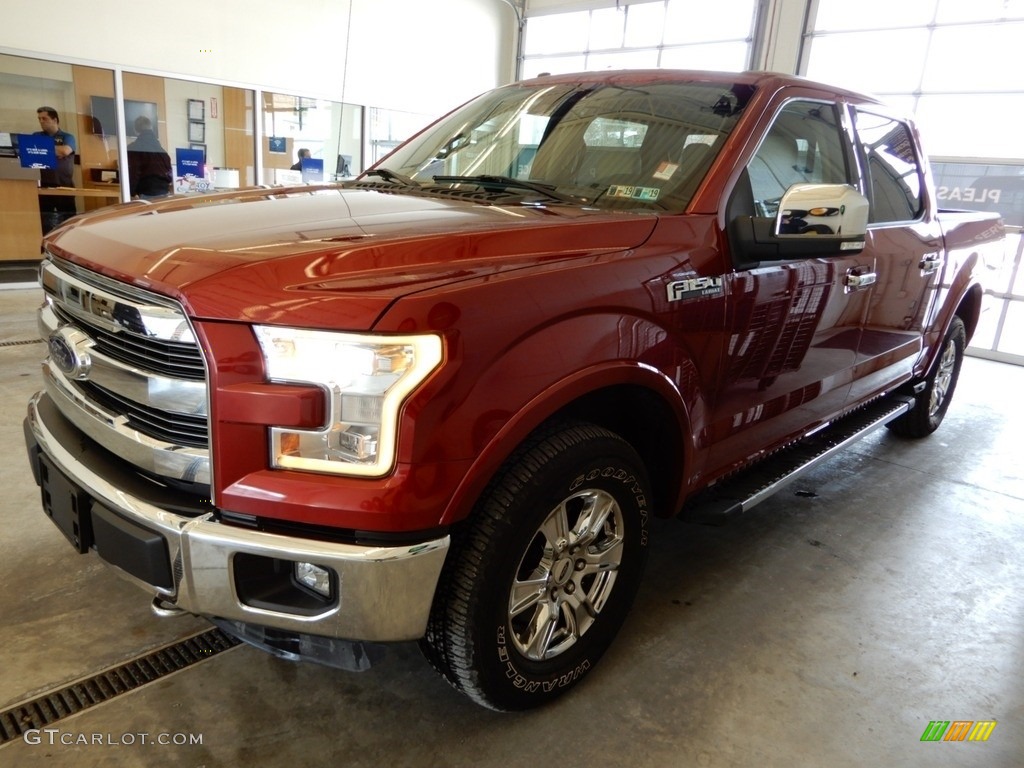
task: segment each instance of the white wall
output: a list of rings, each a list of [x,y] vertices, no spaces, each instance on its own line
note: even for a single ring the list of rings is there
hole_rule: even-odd
[[[91,0],[55,6],[32,0],[3,0],[3,22],[0,26],[0,50],[27,55],[47,54],[86,63],[119,66],[127,70],[183,75],[340,101],[436,115],[483,91],[512,79],[516,27],[515,14],[502,0],[289,0],[165,0],[156,3],[137,0]]]

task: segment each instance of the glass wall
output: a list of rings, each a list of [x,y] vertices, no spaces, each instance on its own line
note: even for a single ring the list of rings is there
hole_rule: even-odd
[[[254,91],[207,83],[118,71],[104,68],[0,54],[0,261],[28,261],[40,258],[40,236],[73,215],[132,198],[156,198],[171,194],[201,194],[214,190],[255,184]]]
[[[656,2],[620,0],[614,7],[541,15],[528,15],[527,19],[522,77],[527,78],[543,73],[553,74],[607,69],[676,68],[741,71],[749,66],[758,0],[719,0],[712,4],[696,4],[691,0],[660,0]]]
[[[369,156],[367,166],[376,163],[401,143],[425,127],[438,116],[433,116],[371,107],[368,111],[367,140]]]
[[[361,106],[265,91],[262,95],[262,146],[263,183],[273,185],[346,179],[358,174],[363,168],[362,130],[363,110]]]
[[[83,147],[92,133],[88,109],[88,94],[96,87],[113,91],[112,71],[5,55],[0,55],[0,262],[39,259],[41,234],[74,215],[120,199],[121,192],[118,184],[94,185],[87,167],[81,163]]]

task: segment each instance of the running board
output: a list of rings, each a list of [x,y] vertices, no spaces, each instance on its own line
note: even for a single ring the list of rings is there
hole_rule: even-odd
[[[679,516],[682,521],[712,525],[723,525],[735,516],[749,510],[810,470],[859,440],[906,413],[913,407],[914,399],[910,396],[890,396],[857,410],[822,429],[761,461],[739,474],[717,484],[685,505]]]

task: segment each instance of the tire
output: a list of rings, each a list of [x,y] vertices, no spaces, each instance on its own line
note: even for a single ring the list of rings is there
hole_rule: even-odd
[[[914,406],[911,411],[890,423],[889,428],[897,435],[908,438],[922,438],[934,432],[942,422],[952,399],[962,364],[966,345],[966,329],[960,317],[954,316],[931,372],[925,380],[926,386],[915,398]]]
[[[544,704],[574,687],[591,671],[614,638],[633,601],[646,562],[649,491],[643,464],[629,444],[613,433],[593,425],[577,424],[558,426],[531,439],[513,455],[491,483],[456,542],[441,577],[427,632],[420,645],[429,661],[455,687],[483,706],[500,711],[524,710]]]

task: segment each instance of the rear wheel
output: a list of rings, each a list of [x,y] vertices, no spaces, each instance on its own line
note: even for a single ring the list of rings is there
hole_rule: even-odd
[[[914,409],[888,425],[893,432],[903,437],[916,438],[924,437],[935,431],[941,423],[949,406],[956,386],[966,347],[966,329],[960,317],[954,317],[944,339],[941,349],[930,373],[925,380],[926,386],[915,398]]]
[[[445,567],[423,648],[428,659],[453,685],[479,703],[496,710],[519,710],[541,705],[575,686],[594,666],[613,639],[634,598],[645,561],[649,495],[644,469],[634,450],[618,436],[594,425],[561,426],[536,437],[513,456],[489,487]]]

